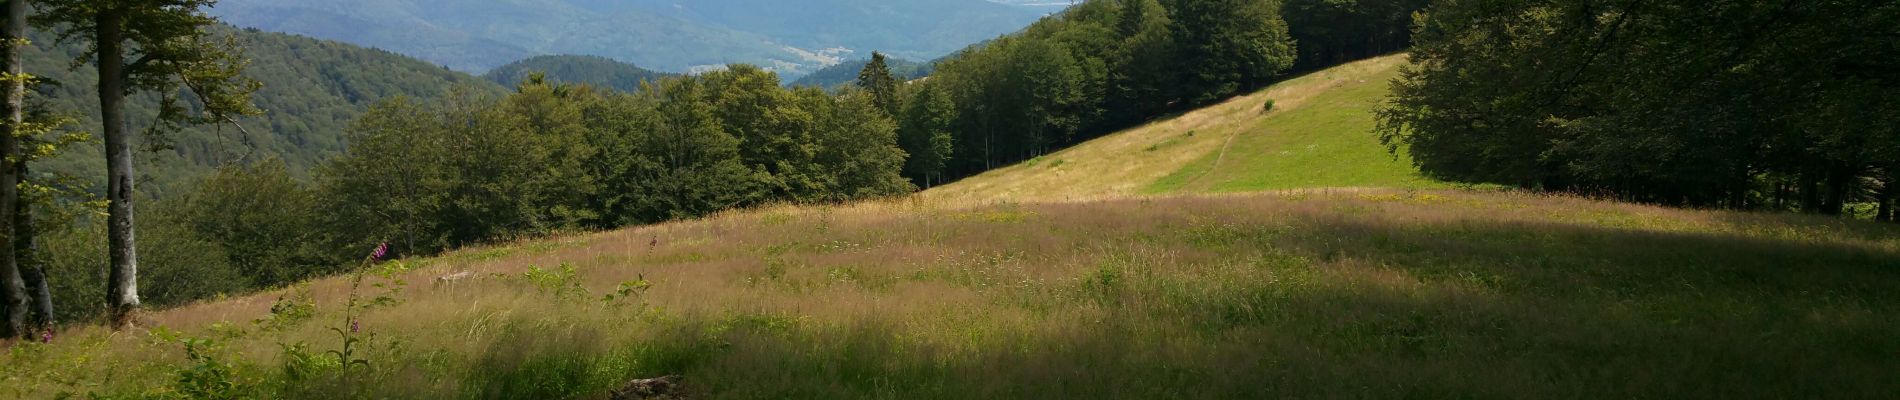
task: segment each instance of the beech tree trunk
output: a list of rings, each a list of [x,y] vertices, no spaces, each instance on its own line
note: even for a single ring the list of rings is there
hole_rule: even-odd
[[[18,151],[17,134],[23,123],[24,91],[22,46],[21,41],[25,39],[27,0],[10,0],[8,5],[5,27],[5,66],[7,77],[4,87],[6,120],[4,126],[0,126],[0,215],[9,216],[0,222],[0,237],[12,238],[14,229],[11,216],[15,213],[18,200],[18,171],[14,167]],[[12,251],[0,250],[0,272],[0,281],[5,287],[0,293],[4,293],[4,329],[0,329],[0,333],[10,337],[28,335],[25,316],[28,312],[26,284]]]
[[[137,288],[137,267],[134,235],[133,196],[134,182],[132,152],[123,114],[123,104],[125,95],[124,24],[122,13],[115,10],[100,11],[96,18],[96,43],[98,56],[100,113],[102,118],[107,160],[108,198],[108,237],[110,269],[106,300],[114,329],[130,326],[133,314],[140,305]]]
[[[35,227],[32,221],[31,204],[23,199],[16,204],[17,212],[14,219],[14,252],[17,263],[25,281],[30,297],[32,312],[29,316],[30,322],[40,328],[50,328],[56,320],[56,316],[48,279],[44,266],[37,256],[37,237]],[[27,163],[18,163],[18,175],[24,181],[29,174]]]

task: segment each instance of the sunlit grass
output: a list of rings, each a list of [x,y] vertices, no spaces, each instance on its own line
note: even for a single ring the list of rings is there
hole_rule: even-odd
[[[1326,89],[1291,107],[1276,105],[1275,112],[1235,125],[1229,142],[1220,150],[1203,155],[1143,189],[1147,193],[1256,191],[1299,188],[1332,187],[1441,188],[1447,185],[1422,177],[1404,155],[1391,153],[1376,137],[1373,110],[1387,96],[1389,82],[1396,77],[1403,58],[1389,57],[1322,71],[1301,79],[1326,82]]]
[[[429,260],[411,260],[400,304],[368,311],[362,329],[376,338],[368,370],[292,382],[285,378],[282,344],[306,343],[315,351],[335,349],[346,279],[310,283],[319,314],[280,332],[256,328],[281,292],[154,312],[151,322],[186,337],[220,338],[243,383],[276,397],[463,398],[595,398],[624,380],[679,373],[702,398],[1236,398],[1285,397],[1462,398],[1635,397],[1880,398],[1900,390],[1900,339],[1900,229],[1872,224],[1809,217],[1681,210],[1506,192],[1356,189],[951,207],[911,201],[832,207],[774,207],[685,222],[464,251]],[[0,367],[0,397],[51,398],[58,394],[164,394],[189,363],[181,346],[149,333],[82,328],[63,333],[53,346],[18,345]],[[600,299],[643,277],[652,287],[611,302]],[[462,271],[475,277],[441,284],[434,278]],[[586,289],[586,296],[555,290],[570,282]]]
[[[1099,138],[1026,162],[1001,168],[926,191],[921,197],[950,204],[1018,200],[1067,200],[1146,193],[1224,192],[1269,189],[1356,186],[1437,188],[1443,185],[1419,177],[1408,161],[1392,156],[1373,134],[1371,110],[1387,91],[1387,84],[1406,59],[1397,54],[1353,63],[1287,80],[1252,94]],[[1272,112],[1265,110],[1268,99],[1274,103]]]

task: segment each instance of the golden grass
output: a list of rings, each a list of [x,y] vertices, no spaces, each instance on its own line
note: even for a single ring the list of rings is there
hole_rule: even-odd
[[[709,398],[1386,397],[1558,397],[1590,392],[1608,397],[1851,397],[1900,391],[1892,375],[1900,348],[1900,295],[1890,289],[1900,282],[1900,232],[1890,227],[1820,218],[1683,210],[1507,192],[1318,189],[1246,194],[1121,198],[946,207],[910,200],[827,207],[779,207],[726,213],[708,219],[466,250],[413,263],[401,305],[369,311],[362,326],[384,346],[368,355],[376,370],[346,387],[373,398],[483,398],[598,394],[615,380],[679,373]],[[0,369],[0,397],[47,398],[59,393],[163,393],[185,360],[179,346],[146,334],[85,327],[63,333],[55,346],[19,346]],[[281,291],[154,312],[149,320],[196,337],[229,337],[228,352],[256,382],[271,382],[286,342],[332,349],[348,280],[336,278],[309,283],[321,314],[282,333],[252,329]],[[530,266],[550,267],[571,263],[592,297],[561,300],[519,279]],[[640,306],[610,305],[594,299],[641,275],[655,284]],[[471,270],[476,278],[437,285],[434,277]]]

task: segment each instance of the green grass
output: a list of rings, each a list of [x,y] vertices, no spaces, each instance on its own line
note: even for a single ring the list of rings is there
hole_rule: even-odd
[[[1422,177],[1404,155],[1395,155],[1378,140],[1372,112],[1389,91],[1389,83],[1407,61],[1404,55],[1393,55],[1356,62],[1289,79],[1251,94],[1081,143],[1035,160],[993,170],[925,191],[920,197],[950,205],[1005,201],[1038,201],[1120,197],[1129,195],[1183,193],[1217,193],[1326,187],[1443,188],[1450,185]],[[1059,166],[1044,159],[1065,161]]]
[[[1301,106],[1270,113],[1267,117],[1248,121],[1236,131],[1223,150],[1208,153],[1144,188],[1145,193],[1202,192],[1229,192],[1327,187],[1438,188],[1446,185],[1422,177],[1403,154],[1395,155],[1379,142],[1374,129],[1376,122],[1371,112],[1387,95],[1389,81],[1397,77],[1397,69],[1388,68],[1347,76],[1335,76],[1354,72],[1330,70],[1316,73],[1320,79],[1334,79],[1336,85],[1310,98]]]
[[[289,363],[283,344],[305,343],[310,354],[336,349],[346,280],[312,282],[315,316],[265,331],[250,321],[267,317],[276,293],[156,312],[150,320],[179,334],[110,333],[94,327],[67,331],[52,345],[18,344],[0,364],[0,398],[52,398],[61,393],[160,398],[179,394],[181,378],[260,398],[598,398],[625,380],[679,373],[699,398],[920,399],[1015,398],[1882,398],[1900,390],[1900,319],[1900,231],[1894,227],[1813,217],[1680,210],[1505,192],[1356,190],[1194,197],[1166,197],[945,208],[912,203],[776,209],[514,246],[524,250],[498,259],[458,256],[412,262],[427,267],[395,276],[412,283],[398,302],[363,314],[367,367],[343,373],[331,363]],[[221,345],[207,359],[228,367],[222,375],[185,355],[179,337],[210,339]],[[427,284],[433,277],[466,270],[478,277],[452,284]],[[639,277],[652,282],[649,290],[616,291]],[[305,365],[296,379],[284,367]]]

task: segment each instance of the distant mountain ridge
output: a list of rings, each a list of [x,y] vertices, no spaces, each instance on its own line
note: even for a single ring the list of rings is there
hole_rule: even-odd
[[[601,56],[660,71],[682,73],[733,63],[747,63],[771,68],[789,79],[877,51],[911,59],[935,59],[974,43],[1020,29],[1051,11],[1048,7],[1023,7],[981,0],[815,0],[793,1],[761,0],[395,0],[223,0],[212,13],[235,25],[313,36],[388,50],[475,74],[536,55],[573,54]]]
[[[788,86],[809,87],[817,87],[831,89],[855,83],[859,74],[870,61],[869,59],[856,59],[821,69],[792,82]],[[887,58],[887,64],[893,75],[902,80],[913,80],[928,76],[934,67],[932,63],[923,63],[895,58]]]

